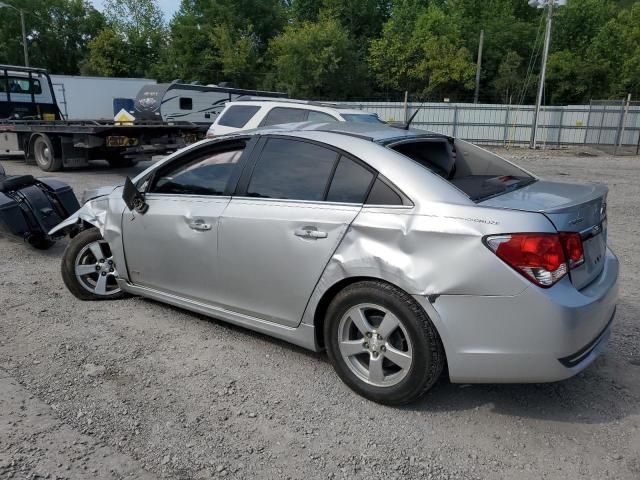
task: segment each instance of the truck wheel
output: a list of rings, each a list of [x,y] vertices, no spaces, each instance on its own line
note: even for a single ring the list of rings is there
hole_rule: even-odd
[[[51,140],[45,135],[40,135],[34,140],[32,150],[37,164],[41,170],[49,172],[59,171],[62,167],[62,157],[55,157],[55,151]]]

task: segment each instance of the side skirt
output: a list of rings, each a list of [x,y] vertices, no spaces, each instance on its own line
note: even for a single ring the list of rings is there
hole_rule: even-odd
[[[151,288],[134,285],[123,279],[118,279],[118,283],[123,290],[132,294],[153,299],[208,316],[280,339],[313,351],[318,351],[315,339],[315,326],[301,323],[296,329],[265,320],[218,307],[216,307],[193,300],[162,292]]]

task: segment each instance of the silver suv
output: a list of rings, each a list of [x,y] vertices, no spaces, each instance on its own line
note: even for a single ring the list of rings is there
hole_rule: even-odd
[[[377,124],[383,123],[375,113],[345,107],[338,104],[289,99],[274,99],[259,97],[243,97],[227,103],[224,109],[208,130],[207,134],[208,138],[232,133],[237,131],[282,124],[302,122],[326,123],[331,122],[353,122]]]

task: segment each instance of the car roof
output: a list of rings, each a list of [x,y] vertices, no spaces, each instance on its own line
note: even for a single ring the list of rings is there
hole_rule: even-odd
[[[316,131],[328,132],[351,136],[360,138],[385,145],[397,141],[416,138],[450,138],[445,135],[419,129],[396,127],[382,123],[376,124],[370,123],[348,122],[332,122],[328,123],[306,122],[283,124],[238,132],[238,134],[271,134]]]
[[[331,109],[341,113],[356,115],[367,115],[378,116],[373,112],[368,112],[360,109],[356,109],[349,105],[345,105],[334,102],[323,102],[307,100],[279,98],[262,97],[256,96],[241,96],[232,101],[226,103],[227,106],[238,105],[254,105],[265,106],[263,105],[288,106],[298,108],[317,109],[315,108]]]

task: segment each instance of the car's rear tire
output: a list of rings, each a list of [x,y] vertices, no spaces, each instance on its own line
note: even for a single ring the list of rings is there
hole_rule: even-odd
[[[82,300],[101,300],[122,298],[125,294],[116,283],[117,271],[110,249],[97,228],[91,228],[81,232],[70,241],[63,255],[61,269],[62,277],[66,286],[73,295]]]
[[[422,308],[411,296],[394,286],[380,281],[362,281],[348,286],[337,294],[328,307],[324,328],[324,336],[329,358],[339,376],[352,390],[373,401],[389,405],[400,405],[412,402],[425,393],[439,379],[445,363],[445,356],[441,341],[434,326]]]

